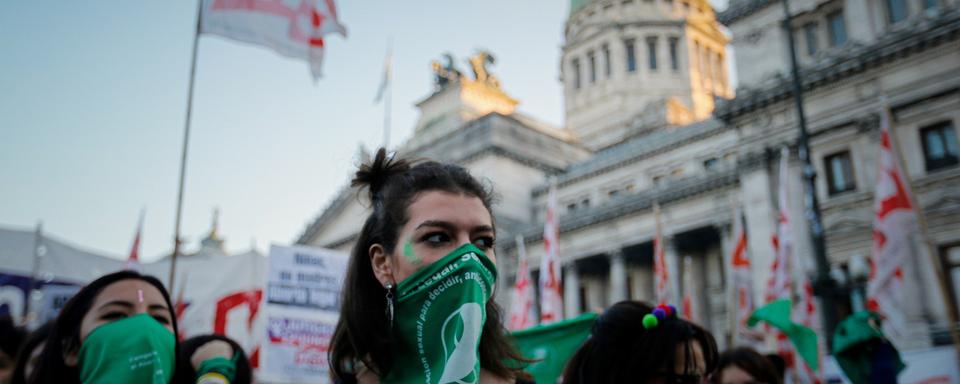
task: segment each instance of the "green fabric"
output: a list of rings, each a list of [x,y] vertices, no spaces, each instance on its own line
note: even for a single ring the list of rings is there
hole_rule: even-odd
[[[483,325],[487,318],[485,306],[492,296],[497,274],[495,266],[481,250],[470,243],[459,248],[443,258],[416,272],[398,285],[394,330],[396,340],[393,353],[395,360],[388,374],[382,381],[386,383],[470,383],[478,381],[480,371],[479,346]]]
[[[567,362],[590,335],[591,329],[598,315],[594,313],[588,313],[578,317],[541,326],[534,327],[514,332],[511,335],[517,348],[523,356],[536,361],[524,369],[532,375],[537,383],[556,383],[558,378],[562,376],[563,370]]]
[[[222,357],[216,357],[205,360],[201,363],[197,373],[198,378],[202,377],[207,374],[215,372],[224,376],[229,384],[235,380],[236,370],[236,361],[238,354],[235,354],[234,359],[229,359]]]
[[[812,370],[819,371],[819,364],[817,340],[817,335],[813,330],[800,324],[794,323],[791,318],[791,310],[792,304],[790,300],[784,299],[774,301],[764,306],[759,308],[752,313],[747,322],[748,326],[754,327],[758,322],[763,321],[780,330],[790,339],[798,353]]]
[[[93,330],[83,341],[79,353],[80,379],[82,383],[141,383],[168,384],[174,373],[175,346],[176,342],[173,332],[166,328],[148,314],[141,314],[101,325]]]
[[[888,342],[880,329],[881,319],[879,314],[867,311],[862,311],[849,316],[838,324],[835,330],[833,340],[833,349],[838,365],[851,382],[857,384],[870,382],[873,375],[874,353],[878,351],[881,344],[893,350],[891,355],[893,367],[897,373],[901,373],[906,366],[901,359],[898,351]]]

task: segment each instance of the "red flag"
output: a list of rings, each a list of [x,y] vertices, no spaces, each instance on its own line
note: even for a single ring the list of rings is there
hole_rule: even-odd
[[[903,294],[904,287],[903,264],[909,260],[911,251],[911,235],[918,230],[918,219],[911,200],[890,131],[889,115],[885,109],[881,115],[881,142],[878,160],[877,184],[875,191],[875,217],[873,227],[873,246],[871,258],[871,270],[868,282],[868,305],[870,309],[880,313],[886,318],[883,324],[885,333],[894,339],[902,335],[906,325],[905,314],[908,310],[905,304]]]
[[[346,29],[339,21],[334,0],[302,0],[298,1],[270,0],[203,0],[200,28],[200,33],[209,33],[244,42],[268,47],[279,54],[308,61],[314,79],[320,78],[324,47],[324,35],[331,33],[337,33],[346,37]]]
[[[556,214],[556,185],[551,185],[548,194],[543,236],[544,250],[544,256],[541,261],[539,280],[541,291],[541,314],[540,323],[545,324],[556,321],[561,320],[563,316],[563,308],[561,288],[561,268],[557,245],[559,233],[558,220]]]
[[[668,265],[667,265],[662,235],[661,214],[659,204],[654,203],[654,210],[656,225],[654,241],[654,263],[655,289],[656,299],[658,304],[669,304],[671,299]]]
[[[510,320],[508,325],[508,329],[513,330],[525,329],[534,325],[533,306],[533,294],[525,249],[522,236],[518,235],[516,239],[517,243],[518,259],[519,264],[516,274],[516,280],[513,291],[510,312]]]
[[[129,254],[128,259],[125,264],[125,269],[130,270],[139,270],[139,254],[141,239],[142,230],[145,213],[145,210],[141,210],[141,212],[134,240]]]

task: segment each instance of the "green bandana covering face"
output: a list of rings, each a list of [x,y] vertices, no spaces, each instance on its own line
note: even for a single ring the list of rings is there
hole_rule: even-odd
[[[176,339],[173,333],[148,314],[140,314],[102,325],[94,329],[82,343],[79,354],[80,378],[82,383],[139,383],[168,384],[173,376]]]
[[[383,379],[383,383],[419,383],[432,384],[455,383],[478,383],[480,370],[479,355],[479,344],[486,317],[485,306],[492,296],[497,273],[494,265],[481,250],[471,244],[467,244],[410,276],[398,285],[394,332],[396,340],[393,353],[395,359],[389,374]]]

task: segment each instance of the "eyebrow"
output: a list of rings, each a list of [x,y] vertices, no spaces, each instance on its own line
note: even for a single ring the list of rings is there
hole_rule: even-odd
[[[451,231],[455,229],[455,225],[449,222],[437,220],[428,220],[419,224],[415,229],[416,230],[420,229],[424,227],[439,227]],[[472,227],[471,234],[485,232],[493,232],[494,230],[492,226],[488,225],[480,225],[473,228]]]

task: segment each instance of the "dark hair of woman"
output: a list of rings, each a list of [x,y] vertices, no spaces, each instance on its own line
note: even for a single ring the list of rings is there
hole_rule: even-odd
[[[352,182],[352,187],[367,188],[373,210],[363,226],[351,254],[342,292],[340,319],[332,336],[329,357],[331,374],[336,382],[355,383],[355,363],[361,363],[378,376],[385,377],[389,372],[393,362],[392,347],[394,340],[385,312],[386,302],[384,288],[374,275],[368,251],[373,244],[381,244],[388,253],[393,252],[398,243],[399,230],[408,220],[407,209],[418,194],[428,191],[438,191],[477,197],[491,214],[492,195],[490,191],[458,165],[429,161],[414,163],[388,155],[381,147],[371,163],[361,165]],[[487,319],[483,326],[479,348],[481,368],[505,378],[526,377],[518,367],[526,363],[507,340],[502,322],[500,309],[491,298],[486,304]]]
[[[697,374],[709,375],[717,365],[717,347],[713,336],[700,326],[676,317],[661,321],[655,328],[647,329],[642,325],[644,316],[652,313],[653,307],[638,301],[623,301],[613,305],[597,318],[589,337],[568,362],[564,370],[563,384],[612,383],[643,382],[675,373],[678,351],[683,350],[683,375]],[[705,372],[697,372],[692,343],[698,343],[702,349]]]
[[[713,378],[713,382],[719,384],[722,379],[722,371],[726,368],[733,366],[737,367],[749,374],[757,382],[769,384],[778,384],[782,383],[782,376],[778,375],[776,368],[770,360],[753,349],[748,347],[739,347],[720,353],[718,366]]]
[[[239,354],[236,364],[235,378],[230,384],[250,384],[252,381],[252,370],[248,358],[244,352],[242,347],[234,340],[222,335],[216,334],[206,334],[187,339],[179,343],[179,349],[177,357],[177,370],[174,377],[174,383],[192,384],[196,382],[197,377],[197,373],[191,362],[191,357],[200,347],[209,342],[216,340],[227,342],[233,349],[235,354]]]
[[[32,381],[26,375],[27,366],[31,359],[32,351],[38,347],[42,343],[46,341],[53,326],[53,322],[48,322],[35,330],[28,335],[19,352],[15,367],[11,377],[11,384],[25,384]]]
[[[68,366],[64,360],[67,352],[80,350],[80,330],[84,317],[91,308],[99,293],[108,286],[116,282],[129,279],[141,280],[155,287],[161,294],[168,308],[172,310],[173,306],[168,293],[161,282],[153,276],[143,275],[135,271],[125,270],[104,275],[80,289],[62,308],[55,322],[45,345],[31,382],[40,383],[60,383],[65,384],[80,383],[80,366]],[[175,335],[178,331],[175,315],[169,318]]]

